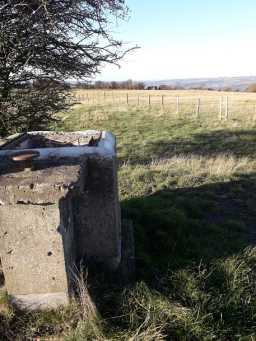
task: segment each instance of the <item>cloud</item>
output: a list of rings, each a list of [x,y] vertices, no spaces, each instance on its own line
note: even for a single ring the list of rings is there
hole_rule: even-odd
[[[166,46],[151,47],[147,46],[133,52],[121,62],[121,70],[114,66],[107,66],[103,69],[101,75],[96,79],[109,80],[122,80],[130,78],[137,80],[164,79],[179,78],[194,78],[207,77],[230,76],[256,75],[256,46],[252,40],[236,40],[235,37],[233,41],[210,41],[206,43],[194,44],[196,42],[185,44],[178,44]]]

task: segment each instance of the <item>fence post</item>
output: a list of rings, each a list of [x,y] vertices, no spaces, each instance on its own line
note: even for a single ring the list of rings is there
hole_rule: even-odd
[[[180,112],[179,108],[180,110],[180,100],[178,95],[176,98],[176,114],[179,115],[179,110]]]
[[[150,107],[151,104],[151,96],[149,94],[148,103]]]
[[[104,91],[104,103],[106,100],[106,93]]]
[[[225,114],[226,120],[228,120],[229,114],[229,99],[227,95],[226,97],[226,101]]]
[[[222,106],[223,100],[222,95],[219,100],[219,120],[222,120]]]
[[[197,101],[196,116],[197,120],[198,119],[200,115],[200,102],[201,102],[200,98],[199,97]]]
[[[137,102],[138,106],[140,103],[140,98],[138,94]]]
[[[164,95],[162,95],[162,106],[164,106]]]
[[[129,96],[127,92],[126,97],[126,103],[129,104]]]

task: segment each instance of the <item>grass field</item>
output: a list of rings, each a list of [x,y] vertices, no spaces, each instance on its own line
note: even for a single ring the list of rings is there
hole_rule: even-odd
[[[92,105],[100,107],[124,105],[128,106],[133,105],[139,108],[146,107],[153,107],[157,109],[161,108],[165,113],[171,116],[183,118],[202,118],[231,119],[235,119],[239,120],[244,113],[251,121],[256,121],[256,94],[250,93],[216,91],[196,90],[186,90],[182,91],[178,90],[173,91],[153,90],[149,91],[143,90],[86,90],[76,90],[74,93],[77,99],[85,105]]]
[[[235,116],[220,121],[217,115],[179,116],[172,114],[168,108],[157,106],[144,106],[107,103],[103,106],[81,103],[74,106],[69,112],[60,115],[61,119],[53,128],[57,130],[108,129],[117,136],[119,161],[119,182],[122,217],[133,222],[135,230],[136,252],[136,282],[125,289],[116,281],[116,277],[105,274],[87,274],[88,290],[82,283],[79,291],[80,303],[73,303],[68,309],[52,312],[27,314],[14,311],[6,306],[6,295],[2,297],[0,321],[0,340],[127,340],[131,341],[168,340],[229,340],[256,341],[256,251],[255,246],[256,236],[256,124],[244,106]],[[234,93],[234,96],[253,104],[254,95]],[[212,96],[212,92],[194,93],[195,97]],[[192,93],[183,92],[184,96]]]

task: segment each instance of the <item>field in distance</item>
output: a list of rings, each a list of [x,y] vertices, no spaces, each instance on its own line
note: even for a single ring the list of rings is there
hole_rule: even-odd
[[[181,116],[194,117],[214,117],[220,119],[239,119],[240,114],[246,115],[247,119],[256,120],[256,94],[243,92],[229,92],[198,90],[166,90],[114,90],[75,90],[74,95],[78,101],[85,105],[110,106],[127,105],[131,105],[139,107],[161,107],[167,113]]]
[[[96,90],[90,89],[77,89],[73,92],[79,96],[85,96],[94,97],[98,97],[104,99],[104,93],[108,97],[114,96],[117,97],[125,97],[127,93],[131,97],[141,96],[142,97],[148,97],[149,95],[153,97],[160,97],[164,96],[169,97],[178,97],[176,96],[187,98],[195,98],[202,97],[210,99],[228,96],[232,99],[239,100],[256,100],[256,93],[242,92],[213,91],[203,90],[115,90],[109,89],[105,90],[101,89]]]

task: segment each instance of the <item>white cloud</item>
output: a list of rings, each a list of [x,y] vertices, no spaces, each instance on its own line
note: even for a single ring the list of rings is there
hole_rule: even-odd
[[[194,44],[171,45],[164,47],[159,47],[153,48],[145,47],[133,52],[122,61],[120,70],[114,66],[106,66],[103,70],[101,75],[96,79],[109,80],[122,80],[130,78],[137,80],[164,79],[179,78],[194,78],[207,77],[230,76],[256,75],[256,45],[253,40],[234,40],[232,41],[210,41],[206,44]]]

